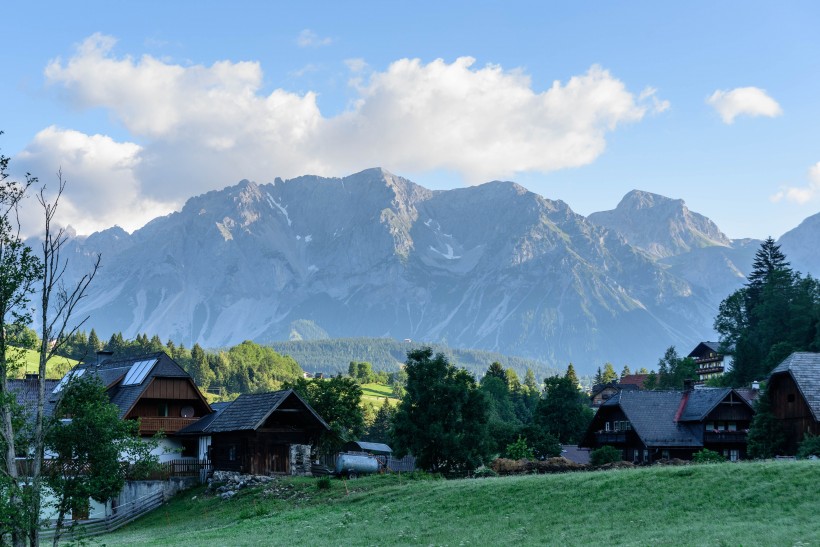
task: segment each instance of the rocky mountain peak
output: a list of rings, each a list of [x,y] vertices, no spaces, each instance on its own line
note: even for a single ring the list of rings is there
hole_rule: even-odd
[[[614,210],[593,213],[587,218],[592,222],[619,233],[629,244],[644,251],[657,258],[675,256],[699,248],[713,246],[730,246],[731,242],[710,219],[688,209],[684,201],[680,199],[674,199],[644,191],[633,190],[626,194]]]

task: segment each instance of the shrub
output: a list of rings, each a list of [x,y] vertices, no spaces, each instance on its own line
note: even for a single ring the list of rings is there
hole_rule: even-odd
[[[492,469],[485,466],[480,466],[475,470],[473,474],[474,478],[485,478],[498,477],[499,475]]]
[[[323,476],[318,479],[316,485],[318,490],[329,490],[332,485],[331,478],[328,476]]]
[[[611,446],[604,446],[595,450],[590,453],[590,464],[593,466],[599,466],[610,463],[618,462],[622,460],[622,454],[620,450]]]
[[[508,445],[505,450],[506,456],[511,459],[516,460],[526,459],[527,460],[533,460],[534,456],[533,451],[527,444],[526,438],[519,435],[518,440]]]
[[[798,447],[797,457],[803,459],[813,456],[820,457],[820,436],[815,436],[808,433]]]
[[[714,451],[707,449],[703,449],[693,455],[693,463],[699,464],[714,463],[721,463],[726,462],[726,458],[720,454]]]

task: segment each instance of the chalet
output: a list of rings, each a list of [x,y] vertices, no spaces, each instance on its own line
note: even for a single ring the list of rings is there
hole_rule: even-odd
[[[787,454],[795,454],[799,444],[807,434],[820,435],[820,353],[794,352],[776,367],[770,374],[767,387],[773,413],[780,422],[786,435],[786,443],[785,450]]]
[[[236,471],[254,474],[309,474],[311,466],[311,447],[316,444],[321,434],[331,430],[322,418],[293,390],[284,390],[275,392],[240,395],[235,401],[215,406],[215,412],[180,431],[180,435],[199,439],[199,459],[210,459],[214,470]]]
[[[649,463],[661,459],[691,459],[694,453],[705,448],[721,453],[732,462],[745,457],[747,432],[753,416],[753,409],[747,400],[733,389],[706,388],[681,391],[623,390],[605,402],[598,410],[580,446],[592,449],[607,445],[621,449],[623,459],[637,463]]]
[[[106,389],[110,401],[118,407],[120,419],[139,420],[140,425],[139,432],[142,437],[150,437],[161,431],[166,436],[160,443],[159,457],[161,462],[181,457],[196,457],[196,442],[189,437],[182,437],[176,434],[185,427],[212,413],[212,409],[195,384],[191,376],[164,352],[121,359],[108,358],[94,363],[82,363],[73,368],[52,390],[48,398],[50,406],[55,404],[63,387],[70,378],[93,374],[100,378]]]
[[[628,374],[630,375],[625,375],[620,378],[618,383],[622,386],[630,385],[634,385],[638,389],[644,389],[645,383],[650,374]]]
[[[697,366],[698,384],[702,384],[711,379],[731,370],[732,363],[732,359],[731,355],[725,354],[720,351],[720,342],[701,342],[692,350],[688,356],[694,360]]]

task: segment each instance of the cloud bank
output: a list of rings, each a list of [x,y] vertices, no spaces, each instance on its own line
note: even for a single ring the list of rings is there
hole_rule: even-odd
[[[717,90],[705,101],[716,110],[725,124],[732,124],[737,116],[742,116],[759,117],[757,116],[776,117],[782,114],[781,106],[763,90],[756,87],[743,87],[730,90]]]
[[[191,195],[223,187],[244,178],[262,182],[306,174],[339,176],[377,165],[400,172],[444,169],[459,174],[470,184],[530,171],[547,172],[589,164],[605,151],[607,134],[623,124],[638,122],[649,113],[661,112],[670,106],[649,87],[636,95],[605,69],[596,65],[564,82],[556,81],[547,89],[536,91],[525,73],[495,65],[476,67],[474,58],[463,57],[449,63],[440,59],[427,63],[417,59],[399,59],[382,71],[372,71],[363,60],[347,61],[356,100],[346,112],[328,118],[321,113],[314,91],[301,94],[279,89],[263,94],[263,73],[259,63],[222,61],[209,65],[182,66],[144,55],[138,59],[113,55],[114,39],[97,33],[82,43],[68,60],[52,60],[45,69],[46,80],[79,108],[103,108],[129,132],[136,144],[54,127],[43,130],[21,156],[33,172],[51,171],[60,164],[73,181],[70,198],[74,206],[94,195],[110,212],[99,219],[98,226],[110,226],[109,218],[119,218],[118,224],[130,230],[143,224],[148,210],[167,212]],[[128,200],[124,206],[111,199],[115,193]],[[306,45],[319,38],[305,35]]]
[[[771,197],[772,202],[779,202],[784,200],[799,204],[804,204],[820,196],[820,161],[809,168],[807,177],[808,179],[808,184],[802,187],[785,187]]]

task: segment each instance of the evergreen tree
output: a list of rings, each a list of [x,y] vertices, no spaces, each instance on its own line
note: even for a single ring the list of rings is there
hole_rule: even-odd
[[[592,382],[596,385],[604,384],[604,378],[603,373],[601,367],[598,367],[596,373]]]
[[[485,374],[484,378],[491,377],[497,378],[502,381],[506,384],[507,378],[505,371],[502,365],[497,362],[492,362]]]
[[[755,415],[751,424],[747,439],[747,449],[749,457],[755,459],[768,459],[780,454],[785,443],[785,436],[782,426],[774,415],[770,398],[766,390],[762,390],[755,402]]]
[[[611,363],[607,362],[604,366],[604,370],[602,376],[602,383],[608,383],[616,381],[618,378],[617,372],[616,374],[614,367]]]
[[[465,370],[456,368],[440,353],[434,356],[431,348],[409,351],[405,369],[408,375],[406,394],[399,406],[394,422],[394,440],[397,456],[412,451],[419,467],[435,472],[454,473],[469,471],[486,461],[489,455],[487,428],[487,402],[484,395],[477,387],[473,376]]]
[[[747,285],[737,291],[721,302],[715,322],[715,329],[720,333],[723,350],[734,355],[734,365],[727,381],[733,385],[747,385],[751,380],[763,378],[784,358],[794,351],[820,351],[820,328],[820,287],[815,279],[809,276],[804,278],[789,267],[789,263],[772,238],[768,238],[757,251]]]
[[[569,363],[565,374],[565,378],[569,379],[576,387],[580,387],[580,383],[572,363]]]
[[[562,444],[575,444],[581,439],[592,418],[592,412],[586,404],[586,397],[580,393],[576,384],[566,377],[552,377],[545,380],[544,397],[539,401],[535,417],[535,425],[539,427],[545,432],[557,438]]]
[[[92,357],[96,354],[96,352],[102,350],[102,343],[99,338],[95,330],[92,328],[88,338],[87,350],[86,354],[88,359]]]
[[[540,389],[537,382],[534,372],[529,368],[526,369],[524,385],[530,393],[540,394]]]
[[[623,377],[631,375],[631,373],[630,369],[628,365],[625,365],[621,373],[620,378],[625,378]]]
[[[389,444],[392,442],[390,437],[392,424],[396,411],[395,407],[390,404],[389,400],[385,398],[382,404],[379,408],[372,423],[368,429],[365,439],[370,442],[375,442]]]

